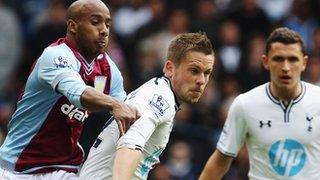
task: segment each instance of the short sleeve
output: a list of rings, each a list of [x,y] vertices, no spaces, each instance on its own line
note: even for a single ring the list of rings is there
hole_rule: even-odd
[[[227,118],[220,136],[220,138],[217,145],[217,149],[222,153],[229,156],[234,157],[236,157],[239,151],[243,145],[246,137],[247,129],[246,122],[244,118],[244,113],[242,109],[242,104],[241,100],[242,94],[235,99],[230,108],[228,114]]]
[[[40,57],[37,64],[38,68],[38,72],[37,76],[40,82],[46,86],[48,86],[58,93],[62,94],[67,97],[69,101],[81,109],[80,97],[83,92],[87,87],[83,80],[78,72],[80,68],[80,64],[74,57],[70,55],[66,52],[58,48],[50,47],[46,49]]]
[[[153,118],[153,115],[147,115],[145,112],[141,117],[141,118],[136,121],[129,129],[119,140],[117,144],[117,148],[127,147],[128,148],[140,150],[142,151],[145,144],[148,140],[154,131],[158,124],[157,120]]]

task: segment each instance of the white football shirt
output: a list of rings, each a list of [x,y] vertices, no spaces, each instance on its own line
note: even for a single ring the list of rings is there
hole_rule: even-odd
[[[156,163],[159,163],[159,156],[165,148],[169,140],[169,136],[172,129],[174,117],[179,108],[179,106],[175,99],[174,93],[172,92],[170,82],[167,78],[163,77],[161,78],[154,78],[145,83],[139,88],[128,95],[126,102],[136,107],[141,114],[141,118],[136,121],[123,136],[119,138],[119,130],[116,122],[111,119],[107,122],[104,129],[100,134],[94,144],[91,148],[88,157],[81,170],[80,175],[80,179],[112,179],[112,168],[117,147],[118,148],[125,147],[142,150],[142,157],[135,173],[133,179],[146,179],[149,172]]]
[[[270,89],[270,83],[259,86],[248,92],[240,95],[236,98],[230,108],[229,113],[216,149],[228,156],[236,157],[238,152],[245,142],[249,155],[250,169],[248,175],[250,179],[273,179],[292,179],[296,180],[307,179],[311,180],[320,179],[320,88],[305,82],[301,82],[302,91],[300,95],[286,106],[272,95]]]

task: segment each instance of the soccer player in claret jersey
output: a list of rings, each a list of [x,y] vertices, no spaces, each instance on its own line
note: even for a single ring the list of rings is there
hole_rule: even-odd
[[[305,70],[308,58],[306,55],[304,42],[299,34],[287,28],[278,28],[273,31],[268,38],[266,44],[266,54],[262,56],[262,61],[264,66],[270,73],[270,82],[257,87],[246,93],[239,95],[234,101],[230,108],[229,113],[215,151],[208,161],[200,177],[201,180],[206,180],[221,179],[228,169],[233,159],[237,154],[244,143],[248,149],[250,168],[248,175],[250,179],[281,179],[285,180],[289,179],[300,180],[304,179],[315,180],[320,179],[320,108],[320,88],[314,85],[301,81],[301,73]]]
[[[180,103],[196,103],[202,94],[209,80],[210,75],[213,69],[214,57],[211,43],[205,34],[198,33],[188,33],[179,35],[171,41],[168,51],[167,59],[163,68],[164,76],[159,78],[153,78],[128,95],[126,102],[138,108],[141,116],[119,140],[119,132],[116,123],[110,119],[105,126],[104,130],[100,134],[90,151],[88,157],[81,170],[80,175],[80,179],[86,180],[91,179],[99,180],[104,179],[125,180],[130,179],[146,179],[150,170],[159,160],[160,155],[167,145],[173,124],[173,119],[176,113],[179,109]]]
[[[82,130],[83,122],[88,116],[88,111],[94,111],[106,109],[112,112],[119,125],[122,134],[131,122],[139,117],[139,112],[133,107],[122,102],[126,95],[123,86],[123,80],[120,72],[114,63],[105,52],[108,40],[111,18],[109,10],[101,0],[80,0],[74,2],[67,10],[67,35],[45,49],[34,65],[13,115],[8,125],[9,132],[0,150],[0,177],[7,179],[26,179],[30,178],[59,179],[70,179],[77,178],[76,174],[83,161],[84,154],[78,140]]]

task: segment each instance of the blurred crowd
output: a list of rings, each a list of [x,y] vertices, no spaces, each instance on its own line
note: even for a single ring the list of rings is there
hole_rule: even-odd
[[[306,42],[307,50],[310,59],[306,71],[303,75],[304,80],[320,86],[320,1],[316,0],[110,0],[105,2],[110,8],[113,21],[108,50],[109,55],[116,62],[124,77],[126,91],[130,92],[151,77],[162,75],[162,66],[166,56],[165,52],[170,41],[175,35],[185,32],[205,32],[212,41],[214,47],[216,59],[213,76],[201,101],[196,105],[184,105],[178,113],[168,148],[161,157],[162,161],[150,174],[150,179],[155,180],[176,179],[191,180],[197,178],[209,156],[214,150],[230,104],[235,96],[269,80],[268,73],[263,69],[260,58],[265,51],[265,45],[266,37],[275,27],[286,26],[300,33]],[[65,15],[67,7],[74,1],[71,0],[0,0],[0,145],[6,134],[6,126],[14,108],[19,92],[23,87],[31,67],[44,48],[60,37],[64,37],[66,33]],[[102,112],[94,114],[87,120],[81,141],[85,151],[89,149],[102,126],[109,116],[108,112]],[[245,148],[239,154],[237,159],[233,164],[225,179],[247,179],[248,159]]]

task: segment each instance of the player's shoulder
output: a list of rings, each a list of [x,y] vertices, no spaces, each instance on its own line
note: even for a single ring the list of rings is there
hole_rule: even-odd
[[[155,89],[153,91],[163,96],[174,98],[174,96],[173,92],[171,88],[171,83],[169,79],[165,77],[157,77],[150,79],[146,84],[145,88],[151,90],[148,92],[152,92],[151,89]]]
[[[146,82],[138,88],[132,92],[128,95],[128,98],[130,98],[130,96],[135,96],[139,95],[140,96],[143,98],[150,98],[150,96],[154,96],[156,93],[159,97],[160,96],[168,98],[174,98],[174,95],[171,89],[170,82],[169,80],[163,77],[159,78],[160,77],[155,77]]]
[[[320,91],[320,87],[314,84],[308,83],[310,82],[301,81],[302,86],[305,86],[307,91],[314,91],[319,92]]]
[[[156,114],[158,118],[165,119],[169,119],[166,117],[171,117],[174,113],[176,111],[176,107],[178,107],[178,105],[175,99],[173,91],[172,91],[170,86],[170,82],[167,78],[161,77],[163,78],[153,78],[148,81],[142,85],[137,89],[129,94],[128,95],[126,101],[130,104],[134,104],[139,107],[143,107],[149,110],[154,114]]]
[[[65,43],[61,43],[61,44],[53,46],[48,46],[48,47],[44,49],[42,56],[44,55],[45,56],[59,55],[63,56],[61,55],[68,56],[74,56],[73,52],[72,51]]]
[[[266,89],[268,85],[268,83],[267,83],[260,85],[246,92],[240,94],[232,100],[231,107],[229,108],[233,109],[233,112],[241,113],[237,115],[244,115],[251,112],[254,109],[262,105],[265,105],[267,97],[266,93]]]
[[[147,101],[147,103],[155,102],[162,103],[164,104],[162,105],[170,105],[175,104],[175,99],[173,91],[171,90],[171,86],[170,82],[167,78],[163,77],[159,78],[155,77],[146,82],[128,95],[127,99],[131,99],[133,98],[137,100],[143,101]]]
[[[269,84],[270,83],[266,83],[261,85],[260,85],[248,91],[243,93],[238,96],[238,99],[242,99],[248,101],[254,101],[258,99],[261,99],[261,97],[266,96],[266,89],[268,88]]]
[[[302,81],[301,83],[303,87],[304,86],[306,91],[305,91],[307,96],[309,96],[313,98],[320,98],[320,87],[316,85],[306,82]]]
[[[173,117],[179,105],[176,101],[174,94],[171,88],[171,83],[169,79],[165,77],[160,77],[162,78],[154,78],[152,79],[148,82],[150,91],[148,92],[151,92],[148,97],[148,105],[158,117],[163,117],[164,120],[170,120],[171,122],[172,115]],[[153,91],[150,89],[154,89]]]
[[[60,67],[65,66],[69,66],[75,62],[76,60],[76,58],[74,54],[70,48],[64,43],[61,44],[53,46],[48,46],[50,47],[45,48],[43,52],[39,58],[39,61],[53,61],[53,64]]]
[[[251,107],[253,108],[259,105],[265,104],[267,102],[266,100],[268,96],[267,97],[266,88],[268,87],[269,83],[265,83],[265,84],[260,85],[246,92],[240,94],[236,97],[233,99],[232,104],[235,107],[241,107],[247,109],[246,107]]]

